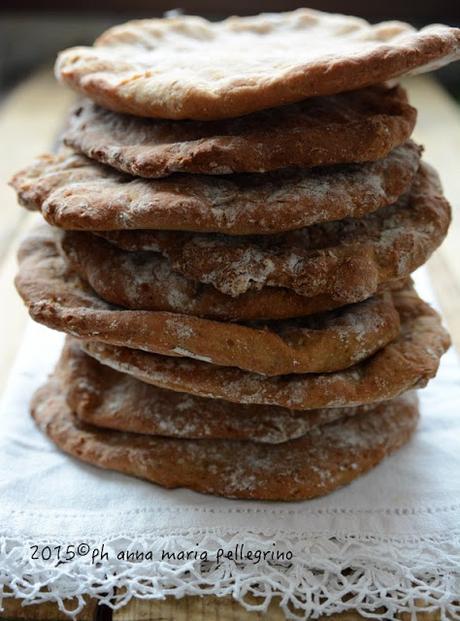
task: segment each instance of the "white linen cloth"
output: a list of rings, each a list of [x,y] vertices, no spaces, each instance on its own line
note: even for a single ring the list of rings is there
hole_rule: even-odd
[[[438,377],[420,393],[422,416],[418,431],[408,445],[352,484],[325,497],[308,502],[280,503],[225,500],[184,490],[167,490],[123,475],[91,467],[65,455],[37,430],[27,412],[30,395],[45,379],[58,355],[63,336],[31,323],[11,377],[0,414],[0,605],[7,592],[30,602],[55,601],[77,619],[86,594],[121,607],[130,597],[159,598],[169,595],[206,594],[231,595],[248,607],[255,607],[254,600],[244,602],[249,594],[260,596],[257,606],[263,611],[274,595],[281,594],[281,605],[287,617],[303,619],[350,609],[378,618],[392,619],[403,609],[415,612],[424,607],[440,609],[441,618],[460,618],[460,368],[453,349],[444,357]],[[267,555],[265,561],[255,562],[262,551],[284,552],[289,562],[277,562]],[[431,299],[425,271],[418,276],[418,288],[424,298]],[[236,552],[238,559],[219,556],[215,561],[218,549]],[[178,558],[164,558],[166,551],[177,553]],[[253,551],[253,559],[247,559],[247,551]],[[128,549],[135,555],[127,558]]]

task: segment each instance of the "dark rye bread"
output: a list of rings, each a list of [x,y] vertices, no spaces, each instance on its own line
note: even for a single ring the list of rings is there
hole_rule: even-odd
[[[99,361],[121,372],[128,373],[141,380],[160,387],[210,398],[218,398],[238,403],[274,405],[300,410],[328,407],[345,407],[367,404],[391,399],[410,389],[423,387],[436,374],[441,357],[450,345],[449,336],[442,326],[438,314],[419,298],[413,289],[408,288],[392,295],[401,321],[401,331],[399,337],[370,357],[345,370],[328,373],[267,377],[229,367],[218,367],[205,362],[184,358],[172,358],[138,350],[114,346],[95,341],[82,341],[82,348]]]
[[[390,152],[386,158],[374,162],[315,169],[286,169],[264,174],[244,174],[220,176],[179,174],[163,179],[148,179],[134,178],[84,157],[64,151],[57,155],[44,155],[27,168],[14,176],[11,183],[17,192],[20,203],[28,209],[39,210],[50,224],[66,229],[86,230],[160,229],[226,233],[234,235],[265,234],[297,229],[319,222],[362,216],[394,202],[410,188],[419,167],[421,148],[410,141]]]
[[[78,422],[66,402],[65,389],[57,376],[52,376],[46,385],[39,389],[32,400],[31,413],[38,426],[61,450],[87,463],[144,479],[167,488],[185,487],[199,492],[240,499],[296,501],[324,495],[350,482],[379,463],[383,458],[405,444],[414,432],[418,418],[416,395],[410,393],[375,407],[368,412],[313,429],[300,438],[275,445],[271,445],[246,441],[209,439],[197,440],[159,437],[101,429]]]
[[[250,291],[259,291],[266,287],[283,287],[307,297],[325,294],[343,303],[355,302],[375,292],[379,284],[407,276],[426,261],[443,240],[447,232],[451,218],[450,206],[444,197],[438,175],[429,165],[422,163],[411,189],[394,204],[362,217],[314,225],[303,229],[273,236],[249,236],[239,237],[166,231],[109,231],[98,234],[127,252],[118,251],[102,246],[88,236],[86,253],[82,248],[81,234],[67,233],[62,244],[80,273],[91,282],[97,272],[103,274],[109,272],[109,265],[122,265],[125,273],[132,271],[131,281],[135,278],[136,265],[142,264],[144,271],[148,270],[148,252],[159,252],[168,259],[173,270],[192,280],[211,285],[224,294],[235,297]],[[90,260],[91,248],[99,256],[98,263]],[[103,297],[107,288],[100,284],[98,289]],[[136,299],[132,304],[142,307],[142,300]],[[148,286],[144,286],[144,297],[148,298]]]
[[[321,315],[282,321],[241,324],[213,321],[188,315],[167,312],[126,310],[104,302],[75,274],[58,251],[55,234],[49,227],[44,227],[24,241],[19,252],[20,269],[16,280],[17,288],[34,319],[54,329],[61,330],[82,338],[90,338],[112,344],[131,347],[175,357],[188,357],[226,366],[234,366],[266,375],[277,375],[289,373],[325,372],[345,368],[373,354],[399,334],[400,321],[391,294],[383,295]]]
[[[208,399],[174,391],[165,390],[146,383],[101,364],[83,352],[77,340],[68,337],[55,371],[66,397],[67,404],[80,421],[97,427],[144,434],[193,439],[213,438],[246,440],[275,444],[299,437],[314,428],[348,416],[361,415],[372,409],[374,405],[346,408],[331,408],[306,411],[302,412],[274,406],[244,405],[218,399]]]
[[[85,232],[65,232],[61,242],[62,249],[73,269],[106,301],[133,310],[163,310],[227,320],[278,319],[306,315],[361,301],[408,276],[428,259],[445,237],[451,219],[450,207],[443,196],[436,173],[424,164],[409,195],[402,198],[398,203],[363,218],[319,225],[273,238],[238,238],[176,234],[168,232],[106,232],[102,235],[112,243]],[[155,249],[136,251],[130,249],[135,247]]]
[[[246,172],[265,172],[292,166],[309,167],[379,160],[387,156],[391,151],[409,139],[415,124],[416,110],[408,104],[406,92],[400,87],[389,88],[383,84],[368,88],[327,97],[310,98],[301,102],[237,118],[218,121],[170,121],[144,118],[114,113],[87,100],[80,102],[72,111],[63,137],[65,144],[93,159],[135,176],[150,178],[164,177],[176,173],[226,174]]]

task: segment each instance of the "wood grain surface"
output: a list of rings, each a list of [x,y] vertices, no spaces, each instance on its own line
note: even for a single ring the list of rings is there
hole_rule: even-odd
[[[8,373],[22,337],[27,317],[23,306],[14,290],[12,282],[16,268],[15,254],[20,240],[37,217],[17,207],[13,192],[6,183],[13,172],[28,164],[33,157],[48,149],[55,139],[72,96],[69,92],[56,85],[50,70],[41,70],[19,86],[0,107],[0,198],[2,207],[0,211],[0,319],[2,327],[2,355],[0,359],[0,391],[7,385]],[[454,221],[446,241],[429,262],[429,271],[447,323],[456,346],[460,349],[460,108],[432,78],[420,77],[407,81],[411,102],[420,110],[415,136],[426,148],[425,156],[440,172],[446,193],[454,209]],[[262,618],[271,621],[281,621],[284,617],[275,601],[266,613],[248,612],[230,598],[208,597],[187,597],[177,600],[172,598],[159,601],[135,600],[123,608],[113,611],[90,600],[78,621],[87,621],[91,619],[123,621],[255,621]],[[6,599],[0,619],[11,620],[61,621],[68,618],[52,603],[28,606],[14,599]],[[357,621],[363,617],[354,612],[326,617],[330,621]],[[435,611],[417,615],[417,621],[437,621],[440,617]],[[401,621],[409,621],[412,616],[408,613],[401,615]]]

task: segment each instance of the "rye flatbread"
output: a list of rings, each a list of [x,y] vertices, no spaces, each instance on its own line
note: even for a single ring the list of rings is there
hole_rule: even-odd
[[[348,483],[374,466],[409,440],[417,425],[418,411],[415,394],[406,395],[394,401],[382,404],[369,412],[314,429],[298,439],[275,445],[244,441],[207,439],[197,440],[158,437],[100,429],[78,422],[65,401],[65,390],[56,376],[34,395],[30,411],[38,426],[63,451],[87,463],[141,478],[168,488],[186,487],[199,492],[234,498],[290,501],[307,499],[326,494]]]
[[[373,25],[359,18],[304,9],[276,14],[262,14],[252,17],[233,17],[217,23],[195,16],[187,16],[131,21],[108,30],[97,39],[93,47],[75,47],[61,52],[56,63],[56,74],[59,79],[106,108],[140,116],[176,119],[217,119],[240,116],[255,111],[299,101],[312,96],[329,95],[360,88],[411,73],[431,70],[460,58],[460,30],[441,25],[430,25],[418,31],[408,24],[397,22],[384,22]]]
[[[29,167],[15,175],[12,182],[21,204],[30,209],[39,210],[50,224],[66,229],[91,230],[150,229],[185,230],[234,234],[263,234],[297,229],[314,223],[364,215],[396,201],[411,185],[419,166],[421,148],[410,141],[391,152],[386,158],[370,163],[307,170],[289,169],[263,174],[230,175],[226,177],[180,174],[158,180],[136,179],[81,156],[67,153],[42,156]]]
[[[451,219],[450,206],[444,197],[438,175],[430,166],[422,163],[411,190],[394,204],[362,217],[320,224],[275,236],[231,236],[163,231],[112,231],[101,233],[105,238],[124,250],[159,252],[169,259],[173,270],[193,280],[213,286],[224,294],[236,296],[268,287],[284,287],[307,297],[326,294],[345,303],[355,302],[375,292],[379,284],[407,276],[425,262],[445,238]],[[123,263],[125,267],[143,258],[144,266],[148,265],[147,254],[135,255],[124,252],[114,258],[117,252],[107,248],[110,258],[102,261],[108,273],[111,261],[115,265]],[[77,256],[78,250],[71,241],[73,234],[69,234],[66,244]],[[86,240],[93,247],[97,242]],[[89,279],[89,271],[82,271]],[[136,277],[133,266],[132,279]]]
[[[319,409],[301,412],[280,407],[237,404],[218,399],[207,399],[188,394],[162,389],[138,380],[127,374],[120,373],[109,367],[101,364],[83,352],[77,340],[68,338],[55,372],[66,395],[67,404],[80,421],[94,426],[121,431],[193,439],[213,438],[247,440],[275,444],[302,436],[310,430],[344,417],[363,414],[375,406]]]
[[[286,288],[266,286],[259,290],[254,289],[235,297],[220,292],[213,286],[189,279],[173,270],[170,262],[157,253],[134,253],[124,252],[104,240],[83,232],[66,232],[62,236],[60,244],[63,253],[74,272],[90,285],[100,298],[112,304],[133,310],[147,310],[168,311],[208,318],[235,321],[272,320],[300,317],[335,309],[348,303],[343,297],[327,293],[306,297]],[[408,279],[389,280],[375,288],[373,282],[370,294],[368,285],[359,289],[351,287],[351,299],[349,303],[362,301],[374,293],[390,289],[399,289]],[[348,271],[347,278],[348,284],[353,275],[360,281],[359,270],[363,268],[361,256],[356,259],[352,257],[347,264]]]
[[[436,374],[440,359],[450,344],[449,336],[442,326],[438,314],[418,297],[413,289],[406,289],[394,294],[395,304],[401,319],[401,335],[369,358],[345,370],[328,373],[267,377],[228,367],[218,367],[205,362],[183,358],[173,358],[91,341],[81,342],[84,350],[101,362],[121,372],[128,373],[141,380],[160,387],[210,398],[218,398],[239,403],[274,405],[298,410],[362,405],[391,399],[410,389],[423,387]]]
[[[242,325],[235,323],[213,321],[188,315],[166,312],[126,310],[104,302],[72,271],[58,251],[53,231],[46,227],[24,241],[19,254],[20,270],[16,280],[17,287],[34,319],[52,328],[80,337],[176,357],[187,357],[225,366],[232,366],[267,375],[278,375],[290,373],[326,372],[348,367],[376,352],[399,334],[400,323],[399,316],[390,293],[324,314],[293,320]]]
[[[228,174],[238,172],[265,172],[292,166],[308,167],[357,162],[373,161],[385,157],[395,148],[408,140],[415,125],[416,110],[408,104],[405,91],[400,87],[389,88],[382,84],[368,88],[327,97],[311,98],[298,103],[264,111],[243,117],[218,121],[170,121],[143,118],[111,112],[86,99],[72,110],[64,136],[64,143],[93,159],[135,176],[156,178],[178,173]]]

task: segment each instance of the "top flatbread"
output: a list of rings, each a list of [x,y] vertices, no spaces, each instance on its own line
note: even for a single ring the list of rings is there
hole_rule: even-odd
[[[70,48],[59,55],[55,72],[61,80],[108,109],[143,116],[176,119],[216,119],[233,117],[319,95],[327,95],[357,89],[410,73],[434,69],[460,57],[460,30],[440,25],[430,25],[418,31],[407,24],[399,22],[384,22],[373,25],[359,18],[303,9],[277,14],[262,14],[252,17],[234,17],[215,23],[193,16],[131,21],[110,29],[97,39],[94,46]]]

